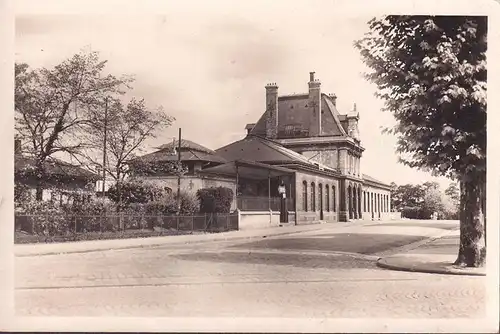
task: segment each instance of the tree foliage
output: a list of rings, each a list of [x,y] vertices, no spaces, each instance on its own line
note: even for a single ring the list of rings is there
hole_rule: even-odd
[[[163,191],[160,187],[144,182],[140,180],[133,179],[125,181],[120,184],[118,190],[118,184],[115,184],[110,187],[107,192],[107,195],[113,202],[121,204],[122,206],[126,206],[133,203],[137,203],[142,204],[159,199],[162,195]]]
[[[377,95],[385,101],[385,109],[392,112],[397,122],[397,126],[389,131],[399,135],[398,152],[405,154],[400,160],[411,167],[431,169],[434,173],[445,176],[465,175],[469,172],[485,173],[486,163],[486,46],[487,17],[458,17],[450,16],[442,17],[420,16],[389,16],[382,19],[374,19],[369,22],[370,31],[364,39],[355,43],[371,72],[366,75],[367,79],[376,84],[379,90]]]
[[[430,170],[435,174],[459,179],[461,186],[461,240],[459,254],[456,264],[478,267],[484,263],[486,253],[484,231],[485,221],[484,214],[486,171],[486,82],[487,18],[467,16],[393,16],[374,18],[369,23],[369,32],[361,40],[354,42],[369,70],[365,77],[378,87],[377,95],[385,102],[385,109],[394,115],[398,125],[386,131],[398,135],[397,150],[400,154],[400,161],[409,166]]]
[[[430,219],[434,213],[437,213],[439,219],[449,219],[453,220],[458,219],[458,202],[452,197],[457,194],[451,194],[449,190],[455,186],[456,190],[456,185],[452,183],[445,191],[441,190],[440,185],[436,182],[425,182],[421,184],[408,184],[397,186],[394,182],[392,185],[391,199],[392,207],[397,211],[401,212],[403,217],[415,219]]]
[[[23,151],[32,156],[36,161],[35,165],[38,182],[37,197],[40,201],[46,174],[44,163],[47,159],[57,153],[65,153],[74,154],[80,152],[85,145],[79,136],[84,129],[90,125],[87,110],[92,107],[96,108],[103,105],[104,97],[111,94],[122,94],[132,79],[125,77],[117,77],[110,74],[105,74],[106,61],[101,61],[96,51],[87,53],[83,51],[51,69],[44,68],[38,69],[30,69],[28,65],[23,63],[15,65],[15,124],[17,132],[23,144]]]

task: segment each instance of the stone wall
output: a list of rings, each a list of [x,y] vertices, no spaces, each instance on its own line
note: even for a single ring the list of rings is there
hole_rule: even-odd
[[[338,150],[334,148],[328,148],[324,149],[318,148],[309,149],[301,150],[301,154],[312,161],[316,161],[322,164],[331,168],[338,168]]]
[[[280,212],[266,211],[238,211],[239,223],[239,230],[248,230],[265,228],[274,227],[278,227],[280,224]]]

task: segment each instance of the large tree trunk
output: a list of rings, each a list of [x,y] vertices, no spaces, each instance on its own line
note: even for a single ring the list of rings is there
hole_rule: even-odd
[[[485,228],[486,224],[485,213],[486,189],[486,180],[484,175],[476,175],[465,177],[460,183],[460,246],[457,260],[455,261],[455,265],[471,267],[480,267],[484,265],[486,260],[486,255]]]
[[[39,161],[38,160],[35,167],[36,183],[36,190],[35,197],[36,201],[42,201],[43,199],[44,182],[45,176],[45,172],[43,164],[43,162]]]

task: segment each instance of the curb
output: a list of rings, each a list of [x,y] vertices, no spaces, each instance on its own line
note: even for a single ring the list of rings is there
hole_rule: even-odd
[[[422,239],[409,244],[394,248],[388,250],[383,252],[377,253],[377,255],[381,258],[389,257],[396,254],[403,253],[407,252],[429,243],[447,236],[454,234],[459,228],[459,227],[446,231],[436,236],[425,237]]]
[[[310,228],[302,230],[295,230],[286,232],[270,233],[266,233],[266,229],[262,229],[262,235],[244,236],[238,236],[237,234],[233,237],[224,237],[209,238],[201,240],[183,241],[171,241],[173,236],[165,236],[165,241],[158,241],[157,243],[116,246],[78,250],[70,250],[39,252],[40,253],[32,252],[34,253],[16,254],[14,249],[14,256],[17,257],[43,256],[52,255],[89,253],[94,252],[116,250],[130,249],[149,248],[167,245],[187,245],[204,243],[209,242],[222,242],[234,240],[255,239],[279,236],[315,231],[323,229],[327,225],[332,225],[329,227],[337,228],[352,227],[365,225],[369,225],[372,221],[357,221],[359,222],[341,223],[343,222],[327,223],[316,223],[293,225],[296,227],[315,226]],[[241,230],[234,232],[236,233],[241,232]],[[111,240],[119,240],[117,239],[108,239]],[[170,242],[164,242],[168,240]]]
[[[410,251],[447,236],[453,235],[460,228],[458,227],[443,233],[437,236],[430,237],[389,251],[391,253],[397,255],[383,257],[381,254],[378,261],[376,261],[377,266],[381,268],[399,271],[416,272],[434,274],[456,275],[475,276],[486,276],[487,273],[475,271],[469,271],[465,269],[450,267],[437,267],[435,262],[413,263],[409,260],[403,260],[402,263],[395,264],[393,263],[389,263],[390,261],[398,258],[398,253],[404,253]]]
[[[428,263],[418,264],[392,264],[387,262],[387,259],[379,259],[376,263],[378,267],[391,270],[411,272],[416,272],[434,274],[456,275],[471,276],[486,276],[486,273],[481,272],[467,271],[463,269],[448,267],[444,268],[434,267],[432,262]]]
[[[323,228],[318,227],[299,231],[292,231],[273,234],[266,234],[254,236],[240,236],[225,238],[221,238],[189,241],[183,242],[161,242],[149,244],[143,244],[116,246],[79,250],[53,251],[23,254],[14,254],[15,257],[46,256],[51,255],[72,254],[87,253],[103,251],[120,250],[129,249],[150,248],[167,245],[187,245],[204,243],[211,242],[223,242],[233,240],[256,239],[270,237],[287,235],[319,230]],[[166,239],[173,236],[165,236]],[[118,239],[109,239],[113,241]]]

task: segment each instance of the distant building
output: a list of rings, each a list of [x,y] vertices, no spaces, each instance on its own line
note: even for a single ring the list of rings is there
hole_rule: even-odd
[[[234,180],[220,175],[206,175],[202,172],[204,169],[226,163],[225,159],[216,154],[216,152],[189,140],[181,139],[180,157],[182,164],[186,169],[181,179],[181,189],[194,192],[198,189],[206,187],[219,186],[226,186],[235,190]],[[130,174],[132,178],[142,179],[146,182],[155,184],[168,191],[177,191],[177,186],[178,178],[176,173],[164,167],[172,166],[178,161],[178,154],[179,142],[176,140],[159,147],[153,152],[129,161]]]
[[[55,200],[61,202],[66,202],[77,195],[87,197],[93,195],[95,184],[99,177],[95,174],[82,168],[54,158],[48,158],[44,165],[46,173],[44,180],[45,184],[42,194],[42,200]],[[21,148],[21,141],[16,138],[15,143],[14,178],[16,184],[24,186],[28,189],[31,197],[35,198],[36,194],[37,182],[34,172],[36,161],[34,158],[24,155]]]

